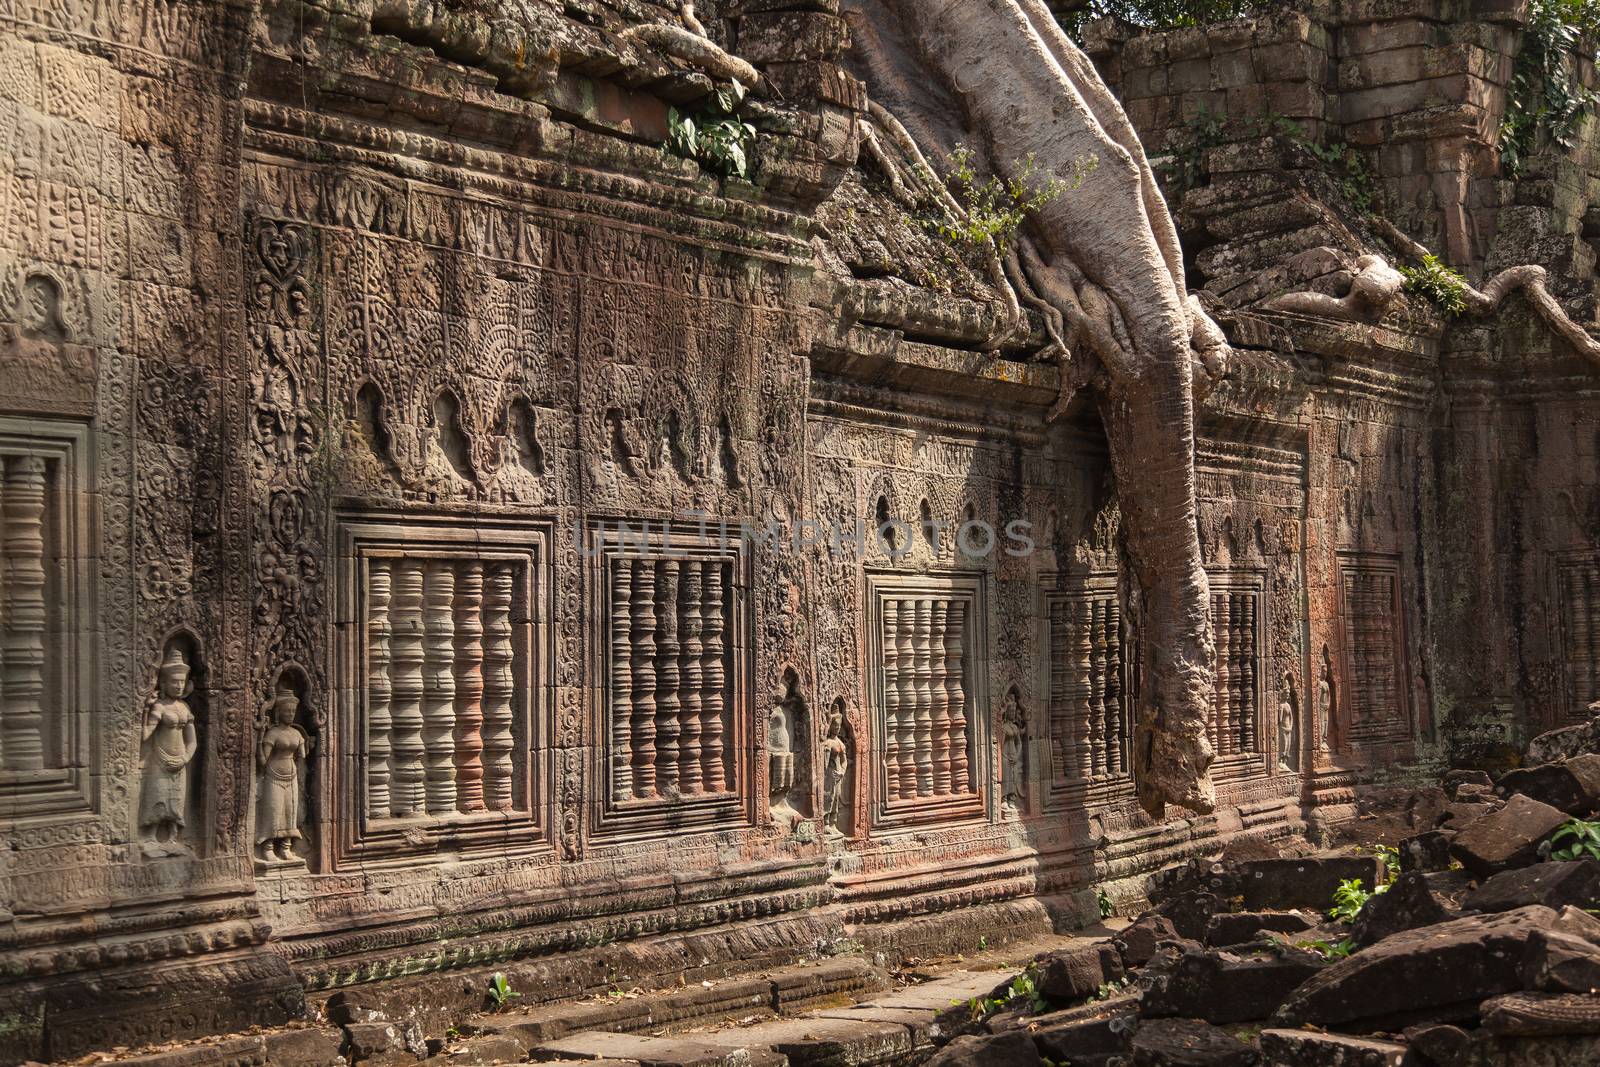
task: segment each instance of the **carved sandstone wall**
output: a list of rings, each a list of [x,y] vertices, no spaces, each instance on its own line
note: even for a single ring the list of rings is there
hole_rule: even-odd
[[[392,978],[445,1014],[478,1006],[482,968],[505,969],[530,996],[578,996],[624,975],[644,986],[786,962],[852,938],[893,957],[968,946],[1091,914],[1096,884],[1130,897],[1143,874],[1240,832],[1274,837],[1348,816],[1359,782],[1437,765],[1463,722],[1529,728],[1567,719],[1594,697],[1596,447],[1592,376],[1520,318],[1450,329],[1419,307],[1378,324],[1327,323],[1251,309],[1275,288],[1338,275],[1371,236],[1293,145],[1218,143],[1204,183],[1174,198],[1196,268],[1241,355],[1201,409],[1201,532],[1218,647],[1216,815],[1156,824],[1139,812],[1129,771],[1139,632],[1101,428],[1082,404],[1051,420],[1060,382],[1039,321],[997,350],[1006,304],[985,265],[930,234],[859,142],[871,130],[885,158],[910,165],[839,60],[849,37],[828,0],[701,4],[711,34],[765,73],[751,108],[763,165],[750,186],[661,153],[669,106],[694,107],[712,84],[628,34],[677,5],[606,2],[496,6],[130,1],[1,6],[0,126],[13,166],[0,193],[0,606],[0,1060],[41,1058],[276,1021],[318,1006],[331,990]],[[1357,29],[1283,17],[1225,31],[1276,62],[1290,33],[1331,126],[1329,78]],[[1174,40],[1109,40],[1097,53],[1152,144],[1176,122],[1141,112],[1138,70],[1177,77]],[[1449,235],[1453,191],[1425,156],[1421,164],[1376,161],[1419,239]],[[1471,249],[1518,231],[1499,202],[1468,211]],[[1579,248],[1584,210],[1537,216]],[[1474,153],[1470,197],[1509,194]]]

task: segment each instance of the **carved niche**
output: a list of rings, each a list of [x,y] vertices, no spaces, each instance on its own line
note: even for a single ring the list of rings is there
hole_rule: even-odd
[[[336,750],[325,758],[333,781],[328,796],[337,818],[339,858],[430,853],[439,836],[448,834],[452,848],[493,850],[546,841],[540,798],[549,780],[546,723],[551,710],[543,673],[550,659],[543,601],[550,528],[478,517],[470,524],[413,515],[400,519],[346,518],[340,522],[336,653],[341,709],[333,732]]]
[[[1600,569],[1591,553],[1574,554],[1556,560],[1556,579],[1561,635],[1560,644],[1567,682],[1567,705],[1563,710],[1563,721],[1577,721],[1587,717],[1589,705],[1600,699]]]
[[[746,613],[748,559],[741,539],[699,535],[697,528],[639,523],[619,538],[617,530],[594,527],[589,548],[597,566],[603,635],[596,649],[603,658],[604,789],[596,819],[597,831],[623,833],[754,821],[746,710],[751,706]]]
[[[1265,619],[1265,579],[1261,572],[1232,570],[1207,573],[1211,596],[1211,617],[1215,647],[1215,689],[1207,734],[1219,759],[1236,756],[1253,756],[1263,751],[1262,717]]]
[[[1330,725],[1341,746],[1404,741],[1411,740],[1410,686],[1406,676],[1398,555],[1366,552],[1339,552],[1339,605],[1344,641],[1343,699],[1337,710],[1341,714]]]
[[[985,614],[981,576],[968,573],[926,578],[877,573],[868,575],[872,677],[871,681],[873,748],[877,756],[874,825],[878,828],[949,821],[983,812],[988,762],[984,624]]]
[[[1049,748],[1051,763],[1050,787],[1053,798],[1094,783],[1126,780],[1129,774],[1127,682],[1131,659],[1124,645],[1124,630],[1115,571],[1100,571],[1078,578],[1047,594],[1049,626]]]
[[[9,818],[87,809],[91,802],[86,705],[92,692],[93,649],[89,566],[95,553],[85,539],[90,528],[90,492],[84,469],[91,441],[88,427],[78,423],[0,417],[0,810]]]

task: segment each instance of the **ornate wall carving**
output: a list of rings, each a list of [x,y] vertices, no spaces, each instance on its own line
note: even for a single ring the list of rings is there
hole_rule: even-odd
[[[1398,556],[1375,553],[1340,552],[1338,562],[1340,616],[1342,620],[1344,645],[1344,681],[1337,710],[1341,718],[1331,726],[1343,745],[1409,741],[1412,735],[1409,680],[1405,665],[1405,646]]]
[[[605,795],[599,821],[604,830],[625,832],[664,826],[715,825],[750,817],[750,762],[746,749],[751,737],[745,601],[748,587],[746,545],[732,538],[724,547],[714,531],[704,539],[690,526],[672,530],[659,524],[641,533],[644,544],[619,544],[601,525],[589,532],[604,603],[601,612],[604,691],[601,736],[606,738]]]
[[[464,850],[495,848],[533,846],[547,839],[541,801],[549,779],[549,701],[544,683],[549,628],[545,592],[550,527],[410,516],[405,519],[341,515],[336,646],[340,700],[334,750],[321,759],[333,778],[325,798],[335,812],[340,845],[334,864],[430,852],[440,834]]]
[[[1216,649],[1216,681],[1212,715],[1207,730],[1217,757],[1252,756],[1263,751],[1264,648],[1265,620],[1264,575],[1244,571],[1210,572],[1212,626]]]
[[[873,753],[876,758],[876,827],[946,821],[984,811],[989,764],[982,578],[970,574],[931,579],[868,573],[872,675],[869,688],[873,701]]]
[[[1130,659],[1124,647],[1124,629],[1115,573],[1100,572],[1069,582],[1064,589],[1046,595],[1049,615],[1049,706],[1050,786],[1053,797],[1070,786],[1123,778],[1129,774],[1127,684]]]
[[[1600,699],[1600,566],[1594,562],[1592,555],[1585,554],[1557,559],[1555,567],[1562,653],[1567,679],[1567,705],[1563,712],[1563,719],[1578,720],[1587,717],[1588,705]]]
[[[85,424],[53,420],[0,418],[0,809],[8,818],[86,808],[93,800],[88,763],[89,713],[94,695],[94,620],[88,570],[91,493],[83,470],[92,439]]]

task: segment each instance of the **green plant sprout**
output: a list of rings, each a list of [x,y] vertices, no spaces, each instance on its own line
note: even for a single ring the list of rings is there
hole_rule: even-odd
[[[668,113],[668,138],[663,149],[684,159],[693,159],[720,176],[750,180],[757,131],[753,125],[740,118],[737,113],[745,98],[746,88],[735,79],[730,86],[718,90],[711,98],[712,103],[693,116],[670,107]]]
[[[513,999],[520,998],[521,994],[513,989],[508,978],[504,972],[495,972],[491,977],[488,988],[488,996],[498,1010],[503,1008]]]
[[[1552,847],[1550,854],[1552,860],[1563,861],[1587,858],[1600,859],[1600,821],[1590,821],[1574,818],[1561,826],[1548,838]],[[1557,848],[1556,843],[1568,839],[1570,843]]]
[[[1077,188],[1099,163],[1095,156],[1075,161],[1072,175],[1066,179],[1053,175],[1041,180],[1036,159],[1031,153],[1023,160],[1016,176],[1006,180],[993,176],[980,182],[972,150],[958,144],[949,157],[952,169],[948,181],[964,212],[965,218],[941,218],[929,224],[932,230],[951,242],[979,248],[992,244],[997,254],[1003,257],[1025,220],[1068,191]]]
[[[1406,292],[1418,295],[1428,300],[1443,314],[1448,317],[1457,316],[1466,310],[1466,285],[1464,277],[1431,254],[1426,254],[1420,267],[1402,266],[1399,271],[1405,279],[1404,287]]]

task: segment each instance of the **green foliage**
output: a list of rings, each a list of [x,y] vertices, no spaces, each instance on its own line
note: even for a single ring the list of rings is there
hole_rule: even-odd
[[[1501,159],[1508,173],[1518,175],[1528,157],[1553,144],[1564,150],[1572,150],[1583,122],[1593,111],[1600,95],[1582,85],[1577,69],[1577,51],[1586,36],[1593,37],[1600,29],[1600,0],[1530,0],[1527,19],[1508,90],[1507,111],[1500,130]]]
[[[751,176],[757,129],[736,114],[744,101],[746,89],[735,79],[730,86],[716,91],[708,105],[696,114],[686,114],[673,107],[668,110],[668,138],[663,150],[683,158],[696,160],[704,167],[725,178],[734,177],[747,181]]]
[[[489,998],[497,1009],[505,1007],[513,999],[519,998],[521,994],[513,990],[509,980],[504,972],[495,972],[491,977],[488,988],[488,994]]]
[[[1404,291],[1423,297],[1431,302],[1444,316],[1453,317],[1466,311],[1465,286],[1465,278],[1431,254],[1426,254],[1420,267],[1401,266],[1400,272],[1405,278]]]
[[[1009,1008],[1025,1008],[1035,1014],[1043,1013],[1048,1005],[1037,987],[1034,969],[1032,965],[1016,976],[1002,997],[972,998],[966,1003],[974,1020],[997,1011]]]
[[[1337,181],[1344,196],[1357,211],[1364,215],[1371,213],[1375,194],[1373,175],[1362,156],[1351,146],[1342,142],[1333,142],[1325,145],[1313,142],[1303,136],[1298,140],[1320,161],[1327,166]]]
[[[1225,125],[1226,116],[1212,113],[1202,105],[1197,112],[1171,140],[1169,153],[1157,166],[1158,173],[1169,193],[1179,196],[1192,189],[1205,185],[1210,180],[1205,158],[1209,150],[1230,141]]]
[[[1303,941],[1296,943],[1296,947],[1309,949],[1317,952],[1326,959],[1331,960],[1342,959],[1349,956],[1355,949],[1354,942],[1348,937],[1336,943],[1330,943],[1325,940]]]
[[[1159,30],[1195,25],[1235,17],[1250,11],[1253,5],[1243,0],[1089,0],[1081,6],[1058,14],[1058,20],[1066,31],[1076,39],[1081,39],[1082,30],[1090,21],[1109,16],[1119,18],[1139,26]]]
[[[1589,858],[1600,859],[1600,821],[1590,821],[1574,818],[1556,830],[1549,839],[1553,847],[1559,842],[1570,839],[1570,843],[1558,848],[1552,847],[1550,859],[1561,861]]]
[[[1111,918],[1115,913],[1115,905],[1111,900],[1103,887],[1097,890],[1097,904],[1100,915],[1102,919]]]
[[[1334,892],[1332,906],[1328,912],[1329,918],[1346,923],[1353,921],[1364,905],[1373,897],[1387,890],[1387,885],[1381,886],[1371,892],[1365,891],[1362,879],[1343,879]]]
[[[1096,158],[1075,161],[1073,173],[1067,180],[1052,174],[1042,180],[1036,159],[1031,154],[1023,160],[1016,178],[1006,180],[993,176],[981,181],[976,169],[974,153],[963,145],[957,145],[951,156],[952,169],[947,181],[963,209],[965,217],[957,219],[946,217],[930,223],[934,231],[951,242],[977,248],[992,245],[998,255],[1003,256],[1025,220],[1071,189],[1077,188],[1098,163]]]
[[[1123,978],[1101,984],[1095,993],[1088,998],[1088,1002],[1096,1002],[1108,999],[1122,992],[1132,984],[1133,978],[1125,975]]]

